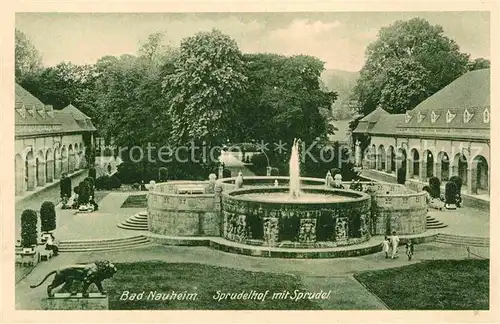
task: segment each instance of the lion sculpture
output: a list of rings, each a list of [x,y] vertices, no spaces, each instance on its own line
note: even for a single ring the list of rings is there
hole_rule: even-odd
[[[47,293],[49,297],[53,297],[52,291],[64,283],[64,285],[59,292],[65,291],[70,292],[72,296],[78,292],[71,291],[71,287],[74,281],[83,282],[82,293],[82,297],[88,297],[88,289],[93,282],[96,285],[100,293],[104,295],[106,294],[102,286],[102,281],[106,279],[112,278],[117,271],[117,269],[113,264],[108,261],[96,261],[96,262],[85,264],[79,264],[55,270],[47,274],[39,284],[30,286],[30,288],[35,288],[41,285],[53,274],[55,274],[53,281],[47,288]]]

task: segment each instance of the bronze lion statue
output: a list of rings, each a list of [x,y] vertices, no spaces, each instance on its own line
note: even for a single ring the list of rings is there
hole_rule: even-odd
[[[101,294],[106,294],[102,286],[102,281],[106,279],[112,278],[117,271],[117,269],[113,264],[108,261],[98,261],[90,263],[74,265],[55,270],[47,274],[39,284],[30,286],[30,288],[35,288],[41,285],[53,274],[55,274],[53,281],[47,288],[47,293],[49,297],[53,296],[52,291],[64,283],[64,285],[59,292],[65,291],[69,292],[73,295],[77,293],[76,291],[71,291],[71,287],[74,281],[81,282],[83,283],[82,292],[82,297],[88,297],[88,289],[93,282],[96,286]]]

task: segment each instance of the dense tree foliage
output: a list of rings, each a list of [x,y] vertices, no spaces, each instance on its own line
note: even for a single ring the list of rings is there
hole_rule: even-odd
[[[28,38],[21,30],[15,29],[15,76],[16,82],[21,82],[27,78],[38,73],[42,68],[42,57],[38,51]]]
[[[375,109],[379,104],[383,104],[383,108],[392,113],[403,113],[407,110],[412,109],[420,102],[436,92],[457,78],[468,70],[469,55],[459,52],[459,47],[454,41],[443,35],[443,28],[439,26],[434,26],[425,20],[417,18],[406,21],[398,21],[390,26],[382,28],[379,32],[378,39],[366,48],[366,62],[361,71],[355,90],[362,114],[366,115]]]

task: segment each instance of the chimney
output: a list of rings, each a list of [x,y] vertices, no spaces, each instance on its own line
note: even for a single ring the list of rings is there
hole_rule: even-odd
[[[54,118],[53,107],[52,105],[45,105],[45,110],[46,114],[52,118]]]

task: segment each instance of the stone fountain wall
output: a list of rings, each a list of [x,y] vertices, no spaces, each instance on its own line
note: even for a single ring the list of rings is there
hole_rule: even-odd
[[[370,239],[370,196],[359,193],[322,189],[310,189],[309,192],[328,193],[334,193],[348,197],[353,200],[315,203],[307,202],[273,202],[239,198],[237,195],[263,191],[256,189],[244,189],[222,194],[223,237],[229,240],[246,244],[272,246],[291,247],[331,247],[358,244]],[[280,192],[287,191],[286,187],[265,189],[269,192]]]
[[[208,181],[169,181],[171,182],[157,184],[154,189],[148,194],[148,225],[149,231],[153,233],[171,236],[220,236],[220,229],[221,227],[219,214],[216,210],[216,205],[213,192]],[[179,190],[183,188],[203,188],[203,194],[179,194]]]

